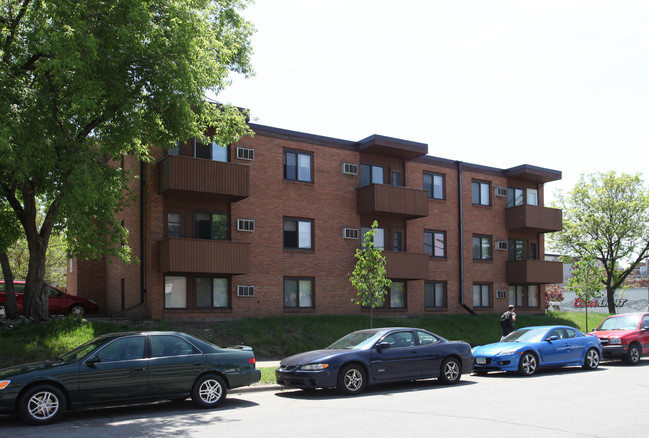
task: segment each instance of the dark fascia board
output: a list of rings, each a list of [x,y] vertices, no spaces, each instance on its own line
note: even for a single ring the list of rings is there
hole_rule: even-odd
[[[251,123],[249,123],[249,127],[256,133],[261,135],[293,141],[331,147],[350,150],[355,150],[356,146],[356,142],[355,142],[333,138],[284,129]]]
[[[362,153],[370,153],[379,155],[390,156],[410,160],[421,156],[425,156],[428,152],[428,146],[427,144],[374,134],[362,140],[357,143],[357,150]]]
[[[513,178],[539,183],[546,183],[561,180],[562,176],[562,172],[560,171],[525,164],[505,170],[505,176],[508,178]]]

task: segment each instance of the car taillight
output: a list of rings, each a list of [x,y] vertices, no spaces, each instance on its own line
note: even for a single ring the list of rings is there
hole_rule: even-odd
[[[248,364],[255,364],[256,362],[256,361],[255,357],[251,357],[248,362],[250,363]]]

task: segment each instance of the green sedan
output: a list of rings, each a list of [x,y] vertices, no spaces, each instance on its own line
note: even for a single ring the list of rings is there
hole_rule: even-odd
[[[222,348],[187,334],[176,332],[128,332],[109,334],[93,339],[55,360],[21,365],[0,369],[0,413],[17,413],[24,422],[35,425],[49,424],[58,420],[68,408],[147,402],[161,400],[183,400],[190,397],[199,408],[216,408],[225,400],[228,389],[250,385],[259,381],[262,373],[255,368],[255,357],[251,347],[239,346]]]

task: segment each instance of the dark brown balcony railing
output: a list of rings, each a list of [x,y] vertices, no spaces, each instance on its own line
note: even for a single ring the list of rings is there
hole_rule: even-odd
[[[160,269],[163,273],[172,272],[182,273],[241,274],[249,273],[250,268],[250,258],[249,243],[245,242],[219,241],[211,240],[176,238],[169,238],[159,242]]]
[[[384,214],[395,215],[411,219],[428,216],[428,194],[426,190],[396,186],[377,184],[373,184],[357,189],[357,200],[358,214]]]
[[[202,194],[218,195],[235,200],[243,199],[249,196],[250,186],[249,166],[233,163],[214,161],[189,157],[169,155],[159,163],[160,184],[159,188],[160,194],[176,192],[190,192]]]
[[[550,284],[563,282],[563,264],[560,262],[536,260],[523,260],[521,261],[508,261],[506,265],[506,279],[509,284]]]
[[[399,279],[427,279],[429,254],[420,253],[384,251],[382,254],[386,257],[386,276],[390,278]]]
[[[513,230],[525,229],[536,232],[553,232],[562,230],[562,211],[558,209],[529,205],[506,208],[506,229]]]

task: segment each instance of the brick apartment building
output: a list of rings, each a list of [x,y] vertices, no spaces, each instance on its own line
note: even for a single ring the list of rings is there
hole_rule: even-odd
[[[350,301],[356,293],[348,279],[364,232],[376,219],[380,226],[374,244],[383,246],[392,287],[381,311],[391,315],[418,315],[437,312],[499,312],[512,302],[519,312],[542,312],[545,284],[562,282],[562,263],[544,260],[544,233],[562,230],[561,211],[543,206],[544,183],[561,179],[561,172],[528,165],[499,169],[428,156],[428,145],[376,135],[354,142],[252,124],[255,135],[225,149],[191,140],[180,144],[177,151],[155,150],[155,163],[126,162],[123,166],[141,176],[134,188],[139,197],[122,217],[130,233],[129,244],[141,263],[128,265],[115,261],[71,261],[68,270],[68,291],[96,300],[102,313],[139,315],[154,318],[229,318],[297,313],[350,314],[364,311]]]

